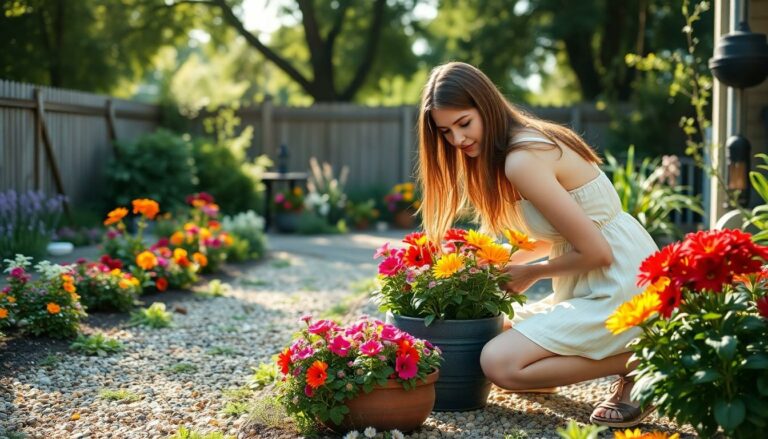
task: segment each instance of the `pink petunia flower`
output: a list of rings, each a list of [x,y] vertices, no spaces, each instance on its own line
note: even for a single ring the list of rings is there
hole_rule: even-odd
[[[402,260],[394,256],[390,256],[380,263],[378,268],[379,274],[387,276],[392,276],[397,274],[403,267]]]
[[[332,321],[323,319],[324,320],[320,320],[309,326],[308,331],[311,333],[323,336],[329,331],[337,329],[337,325]]]
[[[364,355],[371,357],[376,356],[383,348],[382,344],[375,340],[370,340],[360,345],[360,352]]]
[[[375,259],[377,259],[381,257],[388,257],[392,255],[392,249],[389,248],[389,242],[386,242],[386,243],[377,249],[373,257]]]
[[[411,352],[407,352],[401,355],[397,355],[396,360],[395,368],[398,375],[402,379],[409,379],[415,377],[418,371],[418,357]]]
[[[335,354],[341,357],[345,357],[349,350],[351,345],[349,341],[347,341],[342,335],[337,335],[332,341],[329,346],[329,349]]]

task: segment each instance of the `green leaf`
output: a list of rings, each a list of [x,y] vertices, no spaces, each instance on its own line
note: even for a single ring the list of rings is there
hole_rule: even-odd
[[[712,347],[720,358],[726,361],[728,361],[732,359],[736,352],[738,341],[737,339],[729,335],[725,335],[718,339],[709,336],[705,341],[706,344]]]
[[[758,353],[748,356],[742,365],[742,368],[747,369],[768,369],[768,355],[763,353]]]
[[[712,312],[708,312],[710,313],[707,313],[702,316],[703,320],[713,320],[720,319],[722,316],[722,314]]]
[[[701,384],[711,382],[721,378],[721,374],[713,369],[707,369],[705,370],[701,370],[694,373],[692,380],[693,383],[697,384]]]
[[[716,400],[714,404],[714,413],[716,422],[728,433],[733,431],[745,420],[746,414],[746,407],[741,399],[738,398],[731,401],[727,401],[720,399]]]
[[[758,378],[757,383],[757,387],[760,394],[764,396],[768,396],[768,377],[764,376],[762,376]]]
[[[435,320],[436,316],[432,314],[430,315],[428,315],[424,320],[424,322],[425,326],[429,326]]]

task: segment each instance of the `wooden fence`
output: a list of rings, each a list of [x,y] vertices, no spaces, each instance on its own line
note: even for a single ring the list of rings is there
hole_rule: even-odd
[[[111,97],[0,80],[0,190],[14,189],[20,191],[32,189],[44,191],[49,194],[60,193],[67,195],[71,204],[78,204],[103,195],[105,166],[112,155],[112,143],[115,139],[130,140],[143,133],[151,132],[158,127],[160,110],[157,106],[117,99]]]
[[[251,156],[264,154],[277,159],[279,145],[285,145],[289,151],[288,168],[294,171],[302,171],[307,169],[310,156],[331,164],[337,173],[346,165],[349,169],[348,186],[359,188],[374,185],[391,185],[412,179],[417,140],[416,136],[417,110],[416,106],[384,107],[366,107],[350,104],[318,104],[305,108],[298,108],[275,106],[268,99],[260,106],[241,109],[238,113],[243,126],[253,126],[255,134],[250,149]],[[611,117],[605,112],[595,109],[594,105],[583,104],[565,108],[533,108],[528,110],[537,115],[569,126],[584,136],[588,142],[599,149],[605,144]]]

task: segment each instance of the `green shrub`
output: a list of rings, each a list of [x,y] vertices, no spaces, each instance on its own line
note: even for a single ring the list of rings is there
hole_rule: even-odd
[[[200,433],[196,431],[190,430],[183,426],[180,426],[178,432],[167,439],[233,439],[236,437],[229,435],[225,435],[222,433],[218,432]]]
[[[76,276],[75,276],[77,291],[81,298],[81,302],[87,310],[128,311],[133,307],[134,301],[142,292],[141,280],[119,269],[112,269],[101,263],[89,263],[82,261],[76,265]]]
[[[125,348],[119,340],[106,338],[103,333],[98,333],[91,336],[79,335],[75,341],[70,345],[70,349],[89,355],[105,356],[110,353],[116,353],[121,351]]]
[[[171,313],[167,312],[165,304],[160,302],[157,302],[152,304],[149,308],[143,308],[136,312],[132,313],[130,323],[133,325],[138,325],[147,326],[153,328],[171,327],[172,317]]]
[[[107,166],[108,198],[110,205],[129,205],[130,201],[137,198],[151,198],[167,209],[184,204],[184,197],[194,191],[198,180],[191,143],[184,137],[163,129],[153,133],[142,136],[136,142],[116,142],[116,156]]]

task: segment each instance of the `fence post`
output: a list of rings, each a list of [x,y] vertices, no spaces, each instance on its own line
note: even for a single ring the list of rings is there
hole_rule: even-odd
[[[262,145],[262,154],[267,154],[269,157],[276,158],[276,147],[274,143],[273,107],[271,95],[266,94],[261,106]]]
[[[401,156],[400,182],[411,180],[413,168],[411,161],[413,154],[412,148],[413,144],[412,106],[406,105],[401,107],[401,149],[400,147]]]
[[[66,194],[54,153],[50,136],[48,130],[44,115],[44,103],[42,98],[42,94],[39,88],[35,88],[34,92],[36,101],[36,114],[40,124],[43,143],[46,149],[49,166],[50,166],[58,192],[66,197]],[[64,205],[64,210],[67,217],[71,219],[71,215],[68,202],[65,198]]]

